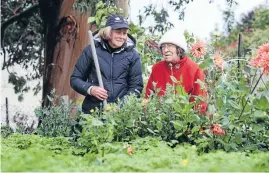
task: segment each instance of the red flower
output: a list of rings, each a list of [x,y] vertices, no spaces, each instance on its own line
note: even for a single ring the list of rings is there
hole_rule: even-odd
[[[134,154],[131,146],[129,146],[128,145],[127,152],[129,155],[133,155]]]
[[[250,28],[246,28],[245,32],[247,32],[247,33],[251,31]]]
[[[216,54],[214,57],[214,61],[215,65],[221,69],[222,71],[223,69],[223,65],[224,61],[222,57],[220,55]]]
[[[261,58],[258,56],[254,57],[252,57],[249,63],[250,63],[251,66],[256,67],[260,67],[260,62]]]
[[[269,53],[269,42],[267,43],[262,44],[264,45],[259,46],[258,50],[257,51],[258,55],[267,54]]]
[[[235,42],[233,42],[228,45],[234,48],[237,47],[237,43]]]
[[[222,136],[226,134],[226,131],[221,128],[219,124],[212,124],[210,130],[212,134],[218,136]]]
[[[199,131],[200,131],[200,133],[204,134],[202,135],[206,135],[206,134],[203,127],[201,127]]]
[[[260,58],[261,58],[260,61],[260,66],[264,69],[264,73],[265,75],[269,75],[269,53],[265,54],[266,53],[262,54]]]
[[[194,57],[199,58],[205,55],[206,53],[206,49],[207,51],[205,43],[202,41],[199,40],[191,46],[191,53]]]
[[[269,43],[266,43],[262,45],[257,49],[257,54],[259,54],[255,57],[251,58],[250,63],[253,67],[259,68],[263,68],[264,70],[264,74],[269,75]]]

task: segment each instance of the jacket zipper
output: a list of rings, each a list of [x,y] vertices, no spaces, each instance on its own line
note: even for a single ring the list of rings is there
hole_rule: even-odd
[[[169,63],[170,71],[171,76],[173,76],[175,78],[173,74],[173,67],[172,63]],[[175,84],[172,80],[172,84],[174,85],[172,85],[175,93],[176,93],[175,90],[176,92]]]
[[[114,87],[113,76],[113,69],[114,57],[114,53],[112,53],[111,69],[111,74],[110,72],[111,76],[111,83],[110,81],[111,89],[111,98],[112,96],[111,100],[114,101],[114,96],[113,98],[114,94],[114,92],[113,85]]]
[[[171,68],[173,68],[171,63],[169,63],[170,71],[171,76],[175,77],[173,75],[173,69]],[[174,81],[173,83],[173,88],[174,86]]]

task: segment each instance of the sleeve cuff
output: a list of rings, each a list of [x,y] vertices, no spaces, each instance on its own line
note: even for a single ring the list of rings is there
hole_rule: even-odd
[[[88,94],[91,95],[91,89],[95,86],[90,86],[87,91]]]

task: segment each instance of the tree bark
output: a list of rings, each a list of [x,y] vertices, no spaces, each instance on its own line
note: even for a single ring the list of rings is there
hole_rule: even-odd
[[[128,18],[129,12],[128,13],[129,5],[129,0],[115,0],[115,3],[117,7],[123,9],[124,13],[124,15],[127,19]]]
[[[70,77],[78,58],[82,51],[89,43],[88,39],[87,32],[89,28],[87,21],[89,14],[82,14],[72,8],[72,7],[76,0],[40,0],[41,10],[41,15],[44,21],[45,29],[45,63],[43,85],[43,106],[48,105],[47,95],[55,88],[55,92],[56,96],[63,96],[68,95],[71,100],[80,100],[84,97],[73,90],[70,85]]]

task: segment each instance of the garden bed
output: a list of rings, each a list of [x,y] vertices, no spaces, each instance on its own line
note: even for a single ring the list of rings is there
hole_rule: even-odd
[[[52,138],[40,137],[36,135],[27,135],[13,134],[6,138],[1,138],[2,143],[1,164],[1,171],[6,172],[37,172],[41,171],[52,172],[81,172],[88,171],[86,172],[122,171],[126,172],[131,171],[147,172],[152,171],[180,172],[184,171],[215,172],[238,171],[242,172],[245,171],[250,172],[265,171],[269,171],[269,153],[257,151],[252,153],[244,152],[233,152],[227,153],[223,151],[216,151],[202,154],[198,154],[196,146],[187,145],[180,144],[173,148],[167,142],[161,141],[157,138],[139,138],[128,143],[132,148],[132,153],[128,153],[128,149],[125,143],[108,143],[104,145],[104,155],[100,154],[87,153],[83,150],[73,146],[68,142],[68,138]]]

